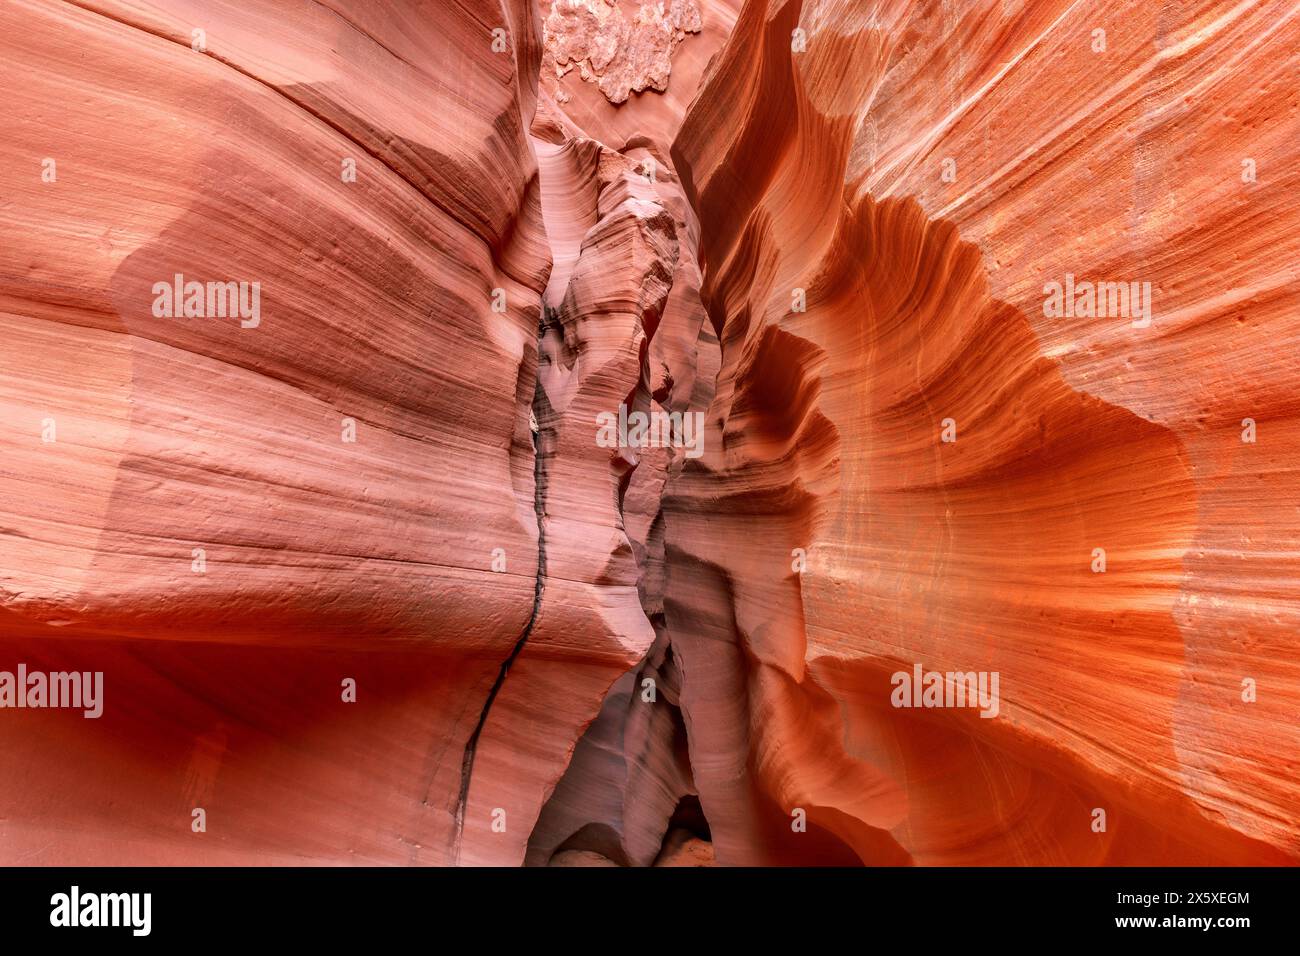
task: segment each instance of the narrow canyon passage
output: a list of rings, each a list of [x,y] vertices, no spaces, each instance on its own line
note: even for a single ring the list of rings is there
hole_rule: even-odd
[[[685,408],[707,413],[703,458],[671,464],[652,504],[653,564],[641,564],[643,602],[657,638],[646,664],[618,681],[577,751],[530,842],[529,859],[650,864],[681,800],[700,800],[709,844],[684,858],[744,863],[1113,864],[1160,858],[1185,863],[1282,862],[1297,849],[1282,777],[1269,782],[1278,803],[1244,830],[1228,823],[1261,795],[1241,788],[1228,810],[1220,777],[1193,774],[1182,743],[1191,728],[1228,719],[1241,702],[1232,686],[1192,717],[1187,684],[1205,628],[1189,628],[1187,555],[1198,535],[1197,459],[1177,414],[1153,415],[1150,399],[1114,389],[1130,377],[1111,374],[1099,394],[1042,320],[1049,315],[999,272],[1011,268],[1030,276],[1035,263],[988,258],[987,244],[1006,219],[976,191],[959,193],[938,137],[976,139],[979,172],[996,170],[1022,118],[987,95],[1043,37],[1003,63],[946,62],[975,97],[917,145],[886,124],[892,104],[878,99],[911,72],[919,35],[950,56],[944,31],[970,30],[946,8],[925,14],[914,6],[812,4],[748,5],[675,134],[664,177],[682,184],[696,259],[714,377]],[[890,678],[920,660],[935,670],[1000,674],[1000,718],[891,709]],[[641,698],[642,680],[656,682],[669,664],[667,708]],[[1000,26],[1017,35],[1033,21],[1052,26],[1041,5]],[[896,150],[923,146],[934,159],[923,187],[917,161]],[[1161,36],[1190,35],[1193,16],[1176,26],[1165,9]],[[1147,129],[1141,148],[1158,157],[1165,141]],[[1101,832],[1089,825],[1102,807],[1113,823]],[[1148,182],[1152,171],[1135,164],[1127,174]],[[1242,29],[1230,19],[1214,21],[1213,30]]]
[[[104,714],[92,720],[49,709],[6,710],[0,723],[0,851],[25,863],[502,865],[511,866],[1295,864],[1299,860],[1300,395],[1300,162],[1300,10],[1291,2],[1000,0],[459,0],[297,4],[15,0],[0,9],[0,73],[13,104],[0,121],[0,325],[0,667],[103,672]],[[205,289],[257,286],[258,315],[206,311]],[[636,422],[667,423],[666,441],[637,440]]]

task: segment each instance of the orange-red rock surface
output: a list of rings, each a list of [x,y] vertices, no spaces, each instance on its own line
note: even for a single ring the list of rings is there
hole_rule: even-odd
[[[538,557],[530,409],[536,373],[536,327],[550,264],[529,137],[541,51],[538,14],[528,4],[266,3],[8,3],[0,10],[4,81],[14,92],[3,118],[3,433],[0,668],[24,662],[104,670],[105,716],[94,722],[51,710],[0,712],[5,772],[0,841],[6,863],[454,862],[465,748],[504,661],[532,615]],[[151,285],[178,272],[196,280],[260,280],[262,316],[255,328],[224,318],[156,319]],[[207,832],[192,832],[194,807],[206,809]],[[356,703],[343,703],[342,681],[356,680]],[[41,180],[44,157],[55,159],[56,181]],[[495,28],[508,31],[507,49],[492,51]],[[55,442],[42,442],[45,419],[55,422]]]
[[[1300,345],[1300,12],[1292,2],[697,0],[235,2],[13,0],[0,9],[0,229],[0,450],[0,669],[103,671],[104,715],[0,707],[0,863],[366,863],[447,865],[1300,863],[1300,491],[1296,345]],[[997,711],[892,706],[893,676],[915,666],[999,675]],[[702,416],[701,450],[601,446],[595,417],[619,410]],[[156,282],[259,282],[258,318],[156,315]],[[1045,286],[1078,281],[1151,283],[1150,317],[1048,309]]]
[[[671,482],[666,496],[667,623],[680,664],[694,777],[720,862],[804,862],[840,856],[915,864],[1285,862],[1300,857],[1297,706],[1295,440],[1298,235],[1296,146],[1300,13],[1293,4],[858,4],[748,3],[673,149],[702,225],[703,296],[724,352],[705,458]],[[890,707],[890,674],[919,662],[932,671],[1000,671],[1000,714]],[[1044,285],[1069,273],[1102,281],[1148,281],[1154,289],[1153,318],[1045,318]],[[791,808],[806,808],[808,833],[791,833]],[[1258,422],[1258,441],[1243,442],[1243,418]],[[806,312],[792,312],[793,288],[806,289]],[[806,571],[792,571],[794,548],[807,550]],[[1094,548],[1106,550],[1105,573],[1093,573]]]

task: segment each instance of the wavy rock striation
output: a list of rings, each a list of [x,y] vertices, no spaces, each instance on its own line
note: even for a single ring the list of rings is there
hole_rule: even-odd
[[[1297,371],[1263,356],[1290,341],[1297,298],[1294,139],[1297,15],[1289,5],[1152,4],[1137,13],[1101,4],[876,4],[748,3],[673,149],[701,225],[702,295],[725,356],[709,418],[708,453],[671,480],[666,497],[666,625],[679,666],[694,778],[720,861],[964,864],[1277,863],[1300,857],[1295,778],[1295,595],[1281,582],[1296,550],[1288,501],[1297,477],[1285,460],[1293,416],[1280,396]],[[893,708],[891,675],[919,664],[939,672],[1000,672],[1000,712],[986,721],[973,709]],[[1154,313],[1049,318],[1044,286],[1066,278],[1151,283]],[[1243,441],[1245,418],[1268,423],[1269,440]],[[791,831],[796,809],[806,814],[806,832]]]
[[[0,857],[24,863],[370,863],[518,865],[1297,863],[1298,446],[1294,320],[1300,302],[1297,131],[1300,16],[1292,3],[834,0],[512,2],[224,3],[15,0],[0,11],[0,73],[12,101],[0,121],[0,319],[7,331],[0,353],[0,667],[104,672],[103,718],[48,709],[0,710]],[[898,707],[897,678],[916,669],[998,677],[985,707]],[[623,413],[701,422],[697,445],[601,441],[597,418]],[[257,283],[257,307],[233,315],[184,283]],[[176,316],[158,314],[177,282]]]
[[[5,468],[0,562],[3,662],[104,671],[105,716],[89,722],[54,711],[5,711],[0,727],[9,773],[3,786],[3,857],[30,863],[452,862],[463,749],[501,665],[532,613],[538,553],[529,413],[536,375],[536,329],[550,262],[529,135],[540,59],[540,22],[528,4],[317,4],[305,6],[15,2],[2,11],[5,80],[15,92],[1,135],[7,235],[0,261]],[[153,315],[154,283],[185,280],[260,282],[260,320]],[[495,28],[512,38],[505,51],[493,52]],[[205,810],[207,832],[194,832],[193,809]]]

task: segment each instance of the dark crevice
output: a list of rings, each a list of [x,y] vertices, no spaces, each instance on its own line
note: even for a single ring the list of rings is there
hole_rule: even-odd
[[[477,746],[493,705],[504,684],[510,668],[519,656],[532,633],[539,615],[545,586],[546,569],[545,517],[546,483],[545,467],[546,455],[543,447],[541,422],[549,422],[551,418],[541,378],[542,339],[553,316],[550,309],[544,309],[538,332],[538,368],[531,410],[536,429],[533,433],[534,457],[534,508],[537,524],[538,541],[537,565],[532,609],[529,618],[515,642],[510,653],[500,665],[496,678],[483,705],[478,721],[466,744],[462,761],[461,780],[455,815],[455,861],[459,862],[469,793]]]
[[[620,835],[605,823],[588,823],[557,847],[547,865],[552,865],[555,858],[566,852],[581,851],[597,854],[622,867],[627,867],[631,865],[623,849]]]
[[[676,829],[686,830],[696,837],[707,842],[712,842],[711,830],[697,794],[687,794],[680,799],[668,824],[665,834],[665,844],[669,833]]]

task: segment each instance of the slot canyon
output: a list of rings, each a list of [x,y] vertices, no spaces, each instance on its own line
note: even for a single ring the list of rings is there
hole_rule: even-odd
[[[0,858],[8,865],[845,866],[1297,865],[1300,850],[1300,5],[1286,0],[7,0],[0,4],[0,324],[0,672],[102,674],[101,713],[0,697]],[[597,422],[622,410],[699,443],[597,441]]]

